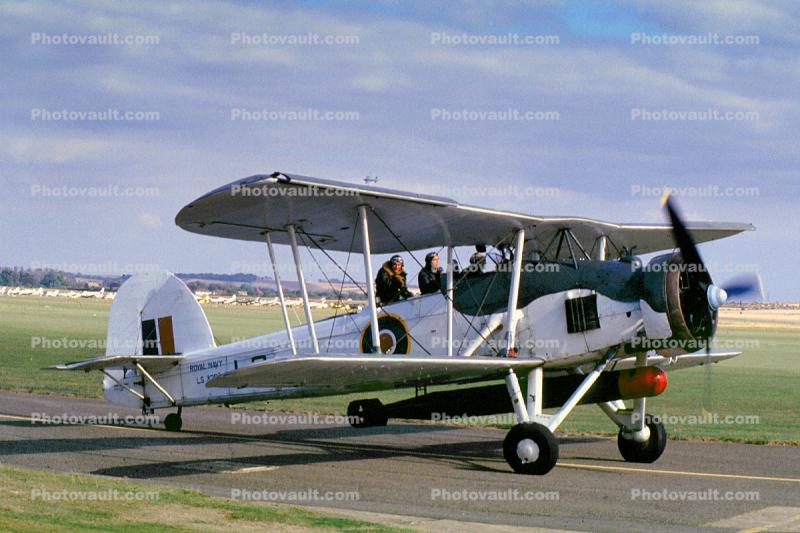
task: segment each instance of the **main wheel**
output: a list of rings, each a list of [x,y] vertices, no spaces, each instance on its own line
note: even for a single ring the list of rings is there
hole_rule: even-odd
[[[164,422],[165,428],[169,431],[173,431],[177,432],[181,430],[182,424],[182,420],[181,416],[177,413],[170,413],[165,417]]]
[[[667,436],[666,431],[662,423],[658,421],[650,421],[645,425],[649,430],[649,436],[647,440],[643,442],[638,442],[629,435],[625,435],[625,431],[621,428],[618,437],[618,447],[621,454],[627,462],[642,463],[651,463],[656,461],[662,454],[665,449],[667,441]],[[651,420],[650,416],[646,414],[646,420]]]
[[[379,399],[368,399],[366,400],[357,400],[350,403],[347,410],[347,415],[351,425],[357,428],[381,426],[386,426],[389,420],[382,403]]]
[[[512,427],[504,440],[503,449],[505,459],[514,471],[522,474],[543,475],[548,473],[555,465],[558,459],[559,452],[558,441],[550,430],[543,425],[536,423],[522,423]]]

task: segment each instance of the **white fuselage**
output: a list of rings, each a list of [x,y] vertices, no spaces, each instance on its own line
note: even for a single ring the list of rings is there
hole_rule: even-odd
[[[518,311],[516,344],[519,357],[544,359],[546,369],[573,367],[599,359],[609,347],[631,340],[642,327],[643,321],[639,302],[619,302],[598,294],[597,301],[600,328],[577,333],[568,333],[564,309],[566,299],[591,294],[588,289],[576,289],[542,296]],[[313,395],[315,391],[307,388],[257,388],[234,389],[205,386],[211,379],[219,375],[273,358],[292,357],[292,350],[287,332],[281,331],[232,343],[187,353],[184,361],[167,371],[158,373],[157,380],[173,397],[178,405],[194,405],[210,403],[234,403],[264,399]],[[402,323],[408,330],[408,353],[419,355],[448,356],[446,298],[441,294],[435,293],[397,302],[383,307],[378,316],[393,315],[395,325]],[[453,357],[500,355],[504,349],[505,335],[503,329],[506,312],[475,316],[470,316],[455,312],[453,323]],[[338,354],[366,353],[363,336],[369,339],[370,312],[336,316],[314,323],[321,353]],[[153,409],[171,405],[163,395],[134,371],[126,371],[122,383],[149,396]],[[141,401],[106,377],[104,384],[106,398],[111,402],[140,407]],[[310,354],[314,352],[307,324],[292,329],[297,354]],[[389,350],[387,356],[401,348],[397,333],[379,328]]]

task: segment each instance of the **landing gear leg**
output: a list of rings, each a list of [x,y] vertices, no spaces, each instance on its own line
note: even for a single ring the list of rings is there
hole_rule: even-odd
[[[549,472],[556,464],[559,454],[559,444],[553,433],[585,395],[605,369],[606,365],[616,354],[618,348],[614,347],[606,355],[585,378],[560,409],[554,414],[542,414],[543,396],[543,369],[539,367],[533,369],[528,376],[527,400],[523,397],[516,374],[510,368],[506,377],[506,384],[518,423],[510,430],[505,439],[503,447],[505,459],[515,472],[525,474],[543,475]]]
[[[555,465],[558,459],[559,449],[558,441],[551,430],[545,425],[532,421],[519,385],[518,379],[513,369],[509,369],[506,379],[507,388],[511,398],[518,424],[512,427],[505,438],[503,444],[504,458],[514,471],[521,474],[538,475],[543,475],[549,472]],[[529,375],[528,386],[528,394],[537,400],[540,396],[541,380],[533,374],[542,370],[536,369]],[[536,413],[539,404],[533,401],[531,413]]]
[[[646,398],[635,398],[633,402],[633,409],[627,409],[625,403],[621,400],[599,404],[600,407],[619,428],[619,432],[617,442],[620,453],[627,462],[642,463],[651,463],[656,461],[665,450],[667,441],[667,434],[663,424],[650,415],[646,413]],[[647,353],[637,354],[636,367],[647,366]]]
[[[619,432],[617,442],[620,453],[627,462],[642,463],[651,463],[656,461],[665,450],[667,442],[667,432],[662,422],[653,419],[652,415],[645,414],[645,398],[634,400],[634,409],[626,409],[625,404],[621,401],[600,404],[601,409],[619,426]]]

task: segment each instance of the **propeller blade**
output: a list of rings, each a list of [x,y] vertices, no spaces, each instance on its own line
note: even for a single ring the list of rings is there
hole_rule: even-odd
[[[676,245],[680,250],[683,260],[687,264],[697,265],[698,271],[705,271],[705,267],[695,243],[685,225],[670,195],[669,189],[662,200],[662,204],[666,209],[672,225],[673,238]]]
[[[761,278],[758,274],[746,274],[729,280],[724,284],[723,288],[729,296],[739,296],[753,293],[758,295],[763,300],[763,286]]]

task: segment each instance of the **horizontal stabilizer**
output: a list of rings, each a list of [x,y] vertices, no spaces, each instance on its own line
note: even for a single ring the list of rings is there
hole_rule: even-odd
[[[542,365],[542,360],[487,357],[453,357],[317,354],[265,361],[218,376],[207,383],[206,387],[312,387],[327,391],[338,390],[366,390],[391,387],[399,388],[423,385],[485,380],[502,378],[509,369],[525,372]]]
[[[87,372],[93,370],[103,370],[109,368],[114,368],[133,367],[137,362],[143,366],[147,371],[157,372],[165,370],[179,363],[185,357],[181,355],[164,355],[154,356],[132,355],[116,355],[112,356],[103,356],[90,359],[45,367],[42,370],[82,370]]]

